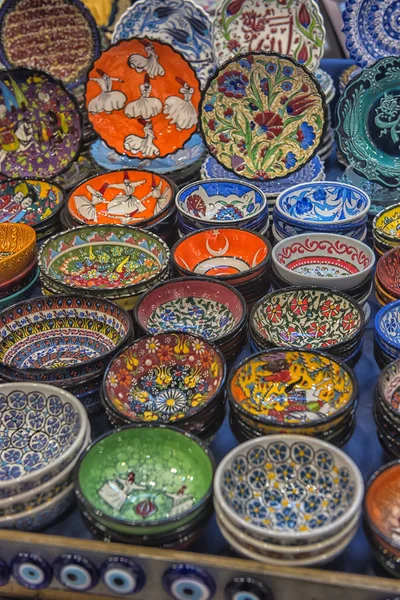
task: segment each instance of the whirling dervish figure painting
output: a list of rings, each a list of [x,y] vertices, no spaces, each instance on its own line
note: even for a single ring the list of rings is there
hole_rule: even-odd
[[[161,153],[153,141],[156,138],[151,121],[139,117],[138,121],[143,127],[144,137],[133,134],[127,136],[124,141],[124,146],[125,150],[134,154],[141,152],[144,157],[150,157],[157,156]]]
[[[144,83],[140,87],[140,97],[136,100],[127,104],[125,108],[125,113],[128,118],[137,118],[141,117],[145,119],[148,119],[157,115],[162,112],[162,103],[158,98],[150,97],[152,91],[152,87],[148,73],[146,73]]]
[[[191,87],[180,77],[175,77],[176,81],[182,86],[179,90],[179,93],[183,95],[183,99],[177,96],[169,96],[165,102],[163,112],[171,122],[171,124],[175,124],[178,131],[191,128],[197,124],[198,119],[196,110],[191,101],[193,95],[195,90]]]
[[[121,110],[125,105],[127,98],[123,92],[116,90],[112,90],[113,81],[123,83],[123,81],[116,77],[112,77],[100,69],[96,69],[100,77],[96,78],[90,78],[90,81],[95,81],[100,87],[101,93],[90,101],[88,105],[88,111],[95,114],[98,113],[105,112],[109,114],[116,110]]]
[[[155,51],[153,44],[151,42],[147,42],[141,41],[144,47],[147,57],[140,54],[133,54],[129,56],[128,63],[131,68],[135,69],[138,73],[147,72],[150,78],[154,78],[158,76],[164,76],[165,71],[158,61],[158,56]]]

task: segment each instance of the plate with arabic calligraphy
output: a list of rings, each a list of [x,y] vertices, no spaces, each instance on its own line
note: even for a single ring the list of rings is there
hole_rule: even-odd
[[[367,179],[388,187],[398,187],[400,183],[400,57],[388,57],[380,60],[372,66],[365,69],[347,85],[337,104],[336,111],[336,139],[339,149],[347,161],[357,173],[361,174]]]
[[[87,71],[100,50],[100,38],[96,23],[90,11],[78,0],[9,0],[5,0],[0,10],[0,58],[7,68],[28,67],[42,69],[63,82],[68,87],[74,87],[83,82]]]
[[[200,100],[200,85],[194,70],[178,51],[167,44],[145,38],[138,38],[119,42],[103,52],[89,73],[86,88],[86,106],[91,123],[98,134],[108,145],[120,154],[126,154],[130,157],[151,159],[164,157],[182,148],[196,130],[198,122],[198,108]]]
[[[317,68],[324,52],[325,32],[323,18],[317,3],[313,0],[291,0],[282,2],[277,0],[223,0],[217,10],[213,27],[213,41],[214,53],[219,64],[239,54],[257,51],[275,51],[289,56],[313,71]]]
[[[201,132],[210,152],[223,167],[247,179],[268,180],[284,177],[297,171],[316,154],[323,140],[327,119],[327,107],[321,87],[315,77],[301,65],[290,58],[274,53],[255,53],[238,56],[222,65],[204,92],[201,104],[200,122]]]
[[[154,222],[164,214],[173,200],[175,193],[175,186],[167,179],[156,174],[145,171],[135,170],[111,171],[110,172],[86,179],[70,194],[68,201],[68,212],[77,221],[87,224],[126,224],[131,225],[140,224],[141,226],[150,222]]]
[[[37,226],[45,226],[63,207],[65,194],[63,189],[55,183],[49,181],[31,178],[33,179],[23,179],[7,180],[0,182],[0,222],[8,221],[25,223],[33,227]]]
[[[81,120],[77,105],[73,97],[60,82],[42,71],[21,68],[8,71],[0,71],[0,172],[8,178],[33,177],[52,177],[66,170],[79,155],[82,132]]]

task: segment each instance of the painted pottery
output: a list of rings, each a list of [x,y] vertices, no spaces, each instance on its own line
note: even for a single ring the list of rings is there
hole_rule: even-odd
[[[387,244],[393,246],[400,244],[400,204],[395,204],[384,209],[375,216],[373,223],[373,232],[374,238]]]
[[[399,317],[400,305],[400,300],[387,305],[381,309],[380,309],[375,318],[375,331],[379,338],[391,348],[396,354],[400,352],[400,339],[399,335],[400,321]]]
[[[83,0],[83,2],[90,11],[94,18],[99,29],[106,32],[107,36],[111,34],[118,20],[129,6],[130,4],[130,0],[104,0],[100,3],[96,0]]]
[[[39,272],[37,268],[35,268],[33,278],[23,287],[16,292],[10,295],[8,295],[0,299],[0,310],[20,302],[30,297],[30,296],[39,280]]]
[[[388,410],[392,417],[400,421],[400,361],[396,360],[385,368],[381,373],[378,380],[377,391],[380,400]]]
[[[197,126],[200,95],[199,83],[195,73],[190,65],[179,52],[167,44],[142,38],[135,38],[127,41],[123,40],[105,50],[95,62],[89,74],[86,89],[86,105],[91,123],[101,139],[120,154],[143,159],[161,158],[180,150],[195,131]]]
[[[33,228],[24,224],[4,223],[0,223],[0,283],[6,283],[16,277],[26,269],[32,262],[36,255],[36,234]]]
[[[298,170],[315,155],[322,142],[326,118],[326,104],[320,85],[311,73],[292,59],[272,52],[268,53],[250,53],[227,61],[209,81],[201,102],[200,127],[206,144],[212,156],[226,169],[248,179],[266,180],[284,177]]]
[[[36,278],[38,271],[37,262],[37,258],[36,253],[33,259],[24,270],[19,273],[14,277],[12,279],[8,279],[2,283],[0,283],[0,300],[14,294],[18,292],[28,285]]]
[[[400,263],[400,247],[396,247],[385,253],[379,260],[377,264],[375,277],[377,282],[383,288],[383,292],[388,294],[390,298],[389,301],[395,300],[400,297],[400,275],[399,271]]]
[[[324,49],[325,33],[323,18],[317,3],[313,0],[306,2],[299,0],[288,3],[277,2],[276,0],[241,0],[233,4],[230,0],[223,0],[218,6],[213,26],[213,42],[214,54],[220,64],[238,54],[259,51],[275,51],[291,57],[312,71],[318,67]]]
[[[0,222],[17,222],[24,223],[33,227],[43,227],[56,216],[63,206],[65,195],[63,189],[53,182],[37,179],[19,179],[0,182]]]

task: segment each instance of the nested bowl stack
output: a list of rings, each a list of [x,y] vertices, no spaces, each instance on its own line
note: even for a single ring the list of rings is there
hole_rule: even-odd
[[[400,246],[391,249],[383,254],[378,260],[375,275],[375,295],[380,305],[383,306],[400,298]]]
[[[400,245],[400,204],[393,204],[380,212],[374,219],[372,227],[372,231],[374,244],[374,249],[378,257],[383,255],[386,252],[399,245]]]
[[[184,548],[190,545],[203,530],[212,512],[212,497],[214,468],[214,459],[207,447],[197,438],[186,432],[163,426],[139,426],[122,428],[105,434],[88,447],[81,457],[75,471],[75,482],[78,505],[87,524],[94,534],[102,539],[138,545],[159,546],[166,548]]]
[[[44,528],[59,517],[70,506],[74,499],[73,470],[81,453],[90,441],[90,424],[85,410],[80,401],[67,391],[45,383],[23,382],[0,384],[0,417],[4,428],[1,438],[0,497],[0,528],[34,531]]]
[[[46,294],[64,293],[79,295],[90,295],[114,301],[128,310],[132,310],[140,295],[155,284],[168,278],[170,274],[170,253],[166,244],[155,234],[131,226],[111,225],[96,225],[79,227],[56,235],[46,241],[39,253],[39,263],[42,291]]]
[[[167,331],[180,331],[197,335],[215,343],[223,353],[227,361],[233,360],[247,342],[248,334],[248,313],[246,304],[240,293],[230,285],[208,278],[183,277],[178,279],[173,279],[157,285],[142,296],[137,303],[134,310],[135,320],[141,332],[145,334],[155,334]]]
[[[354,186],[340,182],[323,181],[300,184],[292,187],[283,192],[278,196],[273,213],[273,226],[272,231],[276,242],[289,237],[308,232],[325,233],[344,235],[363,241],[367,233],[367,220],[371,202],[369,196],[362,190]]]
[[[365,525],[368,538],[376,559],[393,576],[400,577],[400,534],[399,525],[400,513],[398,500],[400,491],[400,461],[396,460],[384,466],[375,473],[368,482],[364,502]]]
[[[361,355],[363,343],[363,333],[365,321],[363,308],[350,297],[340,292],[317,287],[291,287],[285,289],[269,293],[254,306],[250,315],[250,332],[252,349],[256,352],[273,348],[287,347],[323,350],[354,367]]]
[[[127,312],[117,305],[101,298],[70,296],[49,296],[28,300],[0,312],[0,380],[8,382],[34,381],[48,383],[65,388],[78,397],[90,413],[100,407],[99,388],[104,372],[110,360],[122,348],[131,341],[134,332],[132,322]]]
[[[317,350],[282,348],[262,351],[246,358],[230,372],[227,383],[227,395],[230,406],[230,423],[232,431],[239,442],[272,434],[298,434],[316,437],[340,446],[347,442],[351,436],[355,425],[355,413],[358,397],[357,381],[351,369],[339,359]]]
[[[224,419],[225,413],[225,401],[224,388],[226,373],[226,366],[221,351],[212,343],[192,334],[177,332],[167,332],[141,338],[125,349],[112,360],[105,374],[102,389],[102,397],[105,411],[113,426],[138,425],[148,422],[155,424],[170,424],[190,432],[207,441],[215,436]]]
[[[376,360],[381,369],[390,363],[400,357],[400,299],[386,305],[379,310],[375,318],[374,354]]]
[[[271,247],[267,239],[257,232],[236,228],[230,228],[207,229],[189,234],[177,242],[171,252],[173,271],[179,277],[195,275],[204,275],[229,284],[236,288],[243,296],[249,308],[269,290],[271,279]]]
[[[344,551],[354,537],[359,525],[364,489],[362,476],[357,466],[348,455],[331,444],[301,435],[274,435],[251,440],[241,444],[226,455],[217,468],[214,480],[214,504],[221,533],[235,551],[240,555],[269,565],[290,566],[305,566],[327,563]]]
[[[391,459],[396,458],[400,458],[400,359],[397,359],[384,368],[379,377],[375,392],[375,398],[373,411],[379,440],[385,452]]]

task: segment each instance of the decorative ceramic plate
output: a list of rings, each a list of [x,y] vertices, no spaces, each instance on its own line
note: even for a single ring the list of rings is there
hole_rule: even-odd
[[[163,213],[173,200],[174,194],[174,187],[169,181],[155,174],[144,171],[134,170],[115,171],[90,178],[81,183],[71,194],[68,201],[68,211],[73,218],[82,223],[93,224],[125,224],[132,225],[149,221],[156,220],[156,215]]]
[[[211,39],[211,19],[204,10],[190,0],[143,0],[139,0],[129,7],[116,24],[112,38],[113,43],[123,40],[140,37],[148,37],[154,41],[158,40],[169,44],[178,51],[194,68],[203,88],[207,82],[209,77],[214,73],[216,66],[213,54]]]
[[[89,9],[95,20],[97,25],[100,29],[108,34],[113,31],[116,22],[128,8],[131,4],[131,0],[83,0],[84,5]]]
[[[182,148],[197,128],[200,93],[199,83],[192,68],[182,55],[168,45],[157,41],[152,42],[145,38],[122,41],[103,52],[88,75],[86,90],[86,105],[92,125],[102,139],[119,153],[134,157],[152,159],[169,155]]]
[[[47,220],[56,215],[63,206],[65,194],[62,188],[56,184],[49,181],[37,179],[17,179],[0,182],[0,222],[8,221],[15,222],[21,222],[32,226],[45,224]]]
[[[338,102],[336,110],[336,139],[339,149],[353,169],[368,179],[389,187],[396,187],[400,185],[400,58],[390,57],[382,59],[370,67],[365,69],[348,84]]]
[[[9,71],[0,71],[0,172],[8,178],[29,177],[52,177],[67,169],[73,160],[79,156],[81,136],[81,120],[75,100],[60,83],[44,72],[22,68]]]
[[[9,0],[5,0],[0,10],[0,58],[7,68],[22,67],[31,67],[37,69],[42,69],[60,80],[69,87],[74,87],[84,80],[87,71],[100,50],[100,36],[92,15],[79,0]]]
[[[371,65],[383,57],[400,56],[400,33],[399,20],[400,8],[398,0],[353,0],[347,0],[343,15],[344,31],[346,39],[346,46],[350,53],[350,57],[362,67]]]
[[[213,43],[215,56],[220,64],[238,54],[259,51],[272,51],[289,56],[312,70],[317,68],[324,51],[325,33],[323,18],[317,3],[313,0],[291,0],[282,2],[277,0],[223,0],[217,10],[213,26]]]
[[[388,241],[397,244],[400,237],[400,204],[396,204],[383,210],[374,218],[373,227],[373,231]]]
[[[289,58],[275,53],[250,53],[226,62],[209,82],[202,99],[200,123],[202,134],[210,152],[224,167],[245,178],[264,180],[284,177],[298,170],[315,155],[323,139],[326,119],[326,105],[323,93],[317,80],[301,65]]]
[[[368,523],[377,534],[383,538],[385,545],[389,544],[393,544],[396,549],[400,548],[399,519],[398,497],[400,490],[400,465],[397,461],[379,469],[369,481],[365,496],[365,513]]]

